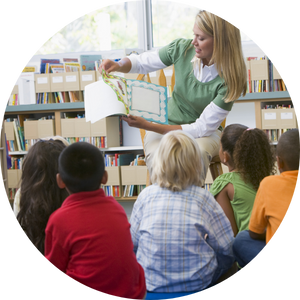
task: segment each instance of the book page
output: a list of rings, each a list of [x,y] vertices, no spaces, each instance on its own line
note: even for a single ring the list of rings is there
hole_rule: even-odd
[[[157,91],[150,90],[146,88],[133,86],[132,88],[131,109],[132,110],[137,110],[151,113],[159,115],[158,114],[160,113],[160,109],[159,104],[160,106],[159,92]]]
[[[140,116],[146,119],[146,120],[163,124],[168,124],[168,107],[167,88],[162,86],[150,83],[144,81],[134,80],[127,80],[128,103],[129,107],[130,113],[135,116]]]
[[[108,116],[121,114],[122,115],[126,115],[126,110],[124,104],[118,100],[117,96],[113,89],[102,80],[85,86],[85,93],[84,97],[85,109],[85,113],[86,121],[90,121],[93,123]]]

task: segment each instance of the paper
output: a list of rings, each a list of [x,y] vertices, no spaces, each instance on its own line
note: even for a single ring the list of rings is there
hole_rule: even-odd
[[[276,120],[276,113],[264,113],[264,119],[267,120]]]
[[[20,76],[17,83],[19,92],[19,101],[20,105],[29,104],[36,104],[35,82],[34,79],[34,72],[25,72],[20,74]]]
[[[118,76],[109,75],[96,82],[85,86],[85,112],[86,120],[93,123],[108,116],[115,115],[127,115],[128,113],[135,116],[140,116],[150,121],[156,122],[164,124],[168,124],[167,97],[167,88],[165,87],[143,81],[126,79]]]
[[[293,113],[291,112],[283,112],[285,113],[281,113],[281,119],[293,119]]]

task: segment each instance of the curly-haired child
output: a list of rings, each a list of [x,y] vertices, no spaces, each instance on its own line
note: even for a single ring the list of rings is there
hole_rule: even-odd
[[[230,222],[235,236],[239,231],[247,230],[257,190],[262,179],[269,175],[274,174],[275,170],[275,158],[273,149],[265,133],[261,130],[256,128],[252,129],[240,124],[231,124],[224,129],[221,137],[219,155],[222,163],[228,166],[229,172],[219,176],[213,183],[210,191],[223,209]]]

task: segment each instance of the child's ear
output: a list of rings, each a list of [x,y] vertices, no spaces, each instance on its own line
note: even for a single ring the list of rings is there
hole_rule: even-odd
[[[277,164],[278,169],[280,173],[284,170],[285,166],[284,161],[278,156],[276,156]]]
[[[225,166],[230,159],[230,156],[228,152],[226,151],[224,151],[223,154],[223,164],[224,162]]]
[[[61,178],[60,174],[58,173],[57,172],[56,178],[57,184],[60,189],[62,189],[66,188],[66,186],[62,179]]]
[[[108,179],[108,174],[106,170],[105,169],[101,182],[101,184],[105,185],[107,183]]]

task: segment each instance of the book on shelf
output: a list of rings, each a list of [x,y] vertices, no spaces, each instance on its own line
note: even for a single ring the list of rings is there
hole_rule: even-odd
[[[287,91],[286,86],[280,75],[274,66],[271,60],[266,56],[260,58],[258,57],[246,57],[247,73],[247,92],[250,93],[264,92]]]
[[[78,58],[63,58],[63,62],[78,62]]]
[[[99,54],[100,55],[93,54],[95,55],[80,55],[80,70],[83,71],[90,71],[97,70],[95,66],[95,62],[101,60],[102,58],[103,57]]]
[[[24,159],[23,157],[18,158],[14,157],[11,157],[11,167],[8,169],[14,170],[18,169],[21,170],[22,168],[22,166]]]
[[[18,119],[16,118],[12,119],[8,118],[7,120],[6,118],[6,122],[11,122],[13,127],[14,136],[14,140],[12,140],[8,141],[7,145],[9,149],[9,151],[25,151],[25,146],[24,131],[23,127],[20,126],[20,123]]]
[[[115,115],[125,115],[130,114],[136,116],[140,116],[150,121],[168,125],[168,107],[167,88],[165,87],[143,81],[137,80],[126,79],[122,77],[113,75],[107,75],[103,70],[102,77],[103,78],[98,81],[85,86],[85,110],[87,120],[93,123],[108,116]]]
[[[268,137],[271,142],[278,142],[279,139],[281,135],[285,132],[289,130],[290,129],[268,129],[264,130],[264,131]]]

